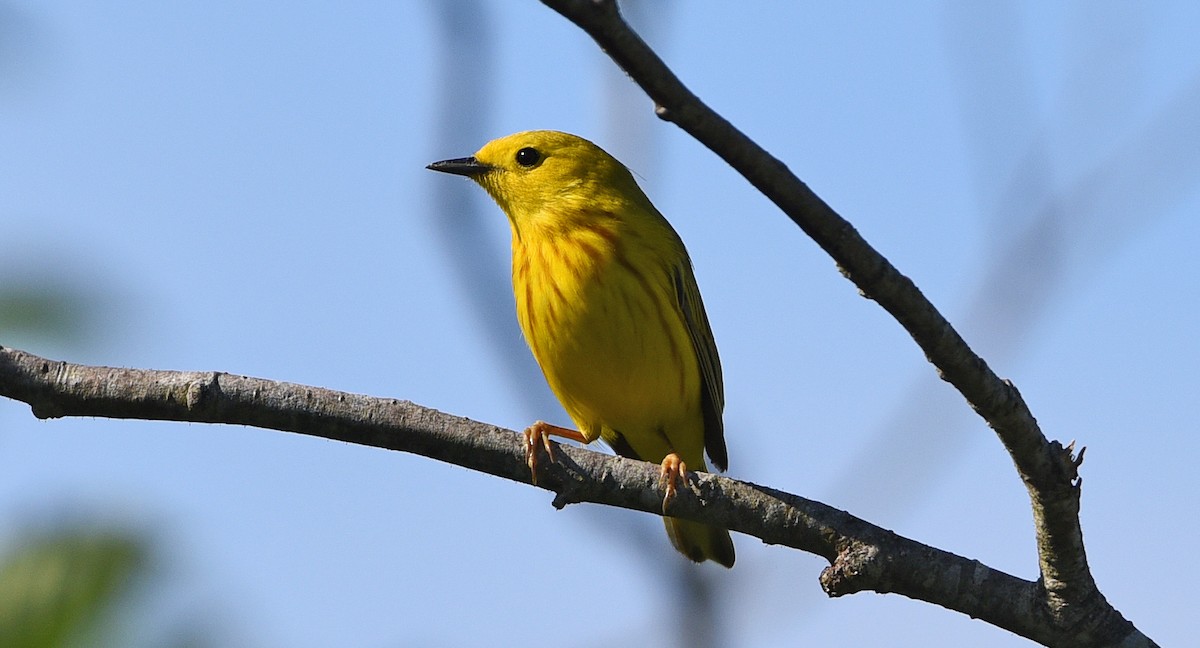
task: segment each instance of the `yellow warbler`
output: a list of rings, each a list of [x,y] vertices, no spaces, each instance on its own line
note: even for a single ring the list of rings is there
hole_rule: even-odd
[[[718,354],[685,247],[675,231],[644,194],[626,167],[600,148],[581,137],[554,131],[529,131],[493,140],[471,157],[434,162],[429,169],[470,177],[485,189],[507,215],[512,231],[512,278],[518,319],[525,337],[550,386],[580,431],[576,432],[539,421],[526,431],[527,458],[536,482],[538,445],[544,445],[550,457],[549,433],[589,443],[600,437],[621,456],[661,463],[667,492],[663,512],[688,466],[706,471],[704,453],[722,470],[728,466],[722,419],[723,387]],[[665,523],[673,545],[697,563],[709,559],[731,568],[736,558],[729,531],[667,516]]]

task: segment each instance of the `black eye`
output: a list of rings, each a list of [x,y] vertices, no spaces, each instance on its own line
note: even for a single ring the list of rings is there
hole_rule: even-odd
[[[519,165],[529,168],[535,166],[542,158],[541,154],[535,149],[531,147],[526,147],[519,150],[516,154],[516,160]]]

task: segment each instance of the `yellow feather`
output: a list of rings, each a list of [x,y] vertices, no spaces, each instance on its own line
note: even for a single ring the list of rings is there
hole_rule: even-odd
[[[588,443],[601,437],[620,454],[658,463],[673,452],[692,469],[707,470],[704,451],[721,470],[728,466],[722,424],[723,392],[719,358],[685,247],[675,231],[650,202],[627,169],[599,147],[577,136],[553,131],[530,131],[507,136],[486,144],[472,157],[435,163],[429,168],[469,176],[483,186],[507,215],[512,229],[513,285],[519,324],[550,386]],[[667,533],[678,550],[696,562],[710,559],[732,567],[735,552],[728,531],[667,517]]]

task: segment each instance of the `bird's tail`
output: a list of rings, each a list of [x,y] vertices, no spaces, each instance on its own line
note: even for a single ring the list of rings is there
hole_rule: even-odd
[[[687,558],[696,562],[712,560],[728,568],[733,567],[735,560],[734,544],[727,530],[677,518],[664,517],[667,533],[674,547]]]

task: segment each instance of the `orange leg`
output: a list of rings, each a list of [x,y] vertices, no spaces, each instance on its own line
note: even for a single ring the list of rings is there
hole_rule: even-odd
[[[524,431],[524,435],[526,454],[526,461],[531,471],[531,482],[537,484],[537,467],[539,446],[544,448],[550,461],[555,460],[550,437],[551,435],[576,441],[586,444],[588,442],[580,432],[541,421],[538,421]]]
[[[686,481],[687,475],[687,468],[685,462],[676,454],[672,452],[663,459],[661,465],[660,479],[665,489],[665,493],[663,501],[663,509],[664,515],[670,502],[676,495],[678,481]]]

